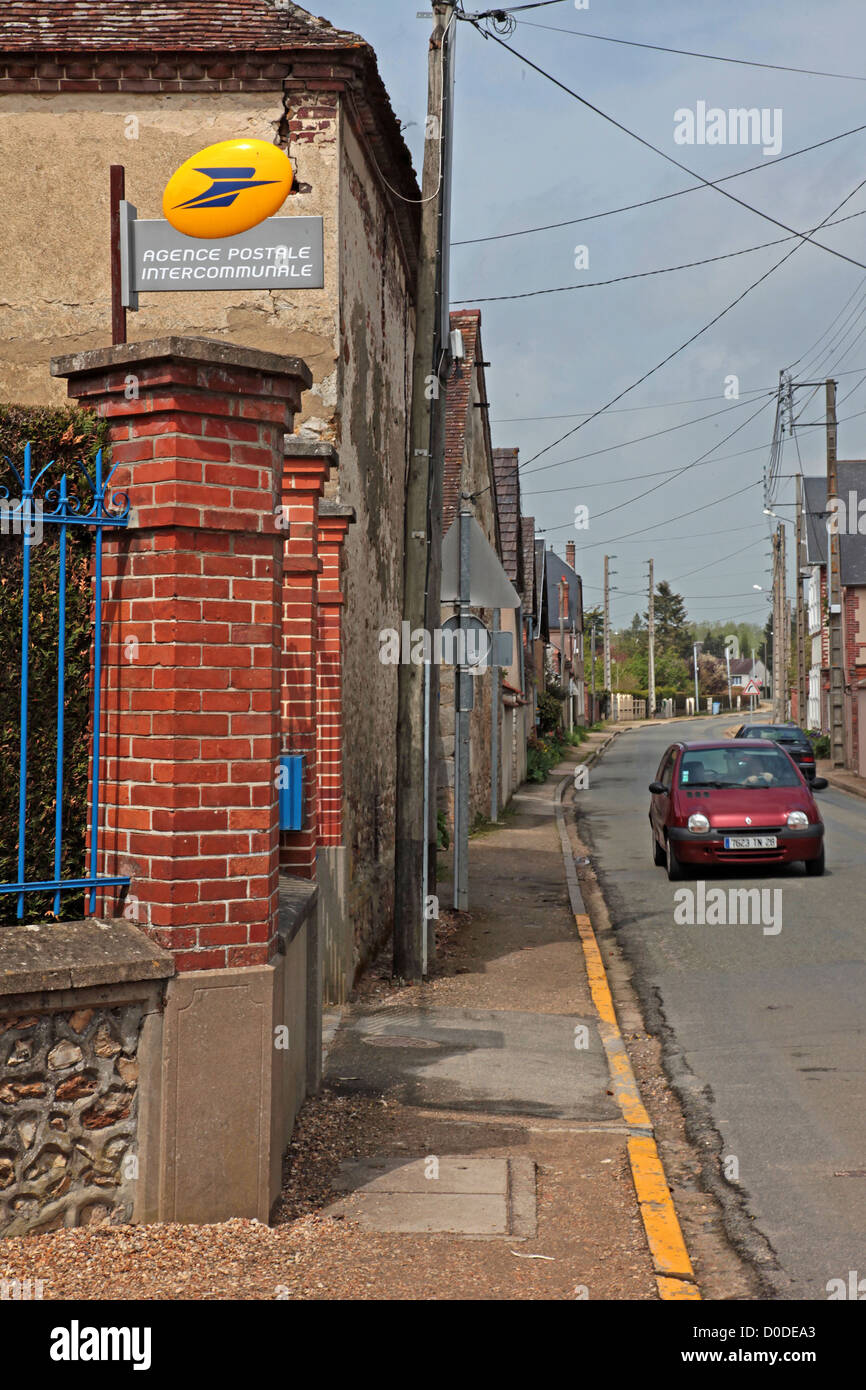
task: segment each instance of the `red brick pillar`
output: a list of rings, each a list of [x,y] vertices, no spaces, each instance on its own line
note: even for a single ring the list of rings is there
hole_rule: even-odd
[[[355,519],[355,509],[324,499],[319,505],[318,526],[319,555],[322,565],[319,587],[318,626],[319,657],[318,682],[319,710],[317,748],[319,798],[319,845],[324,848],[343,844],[343,722],[342,699],[342,615],[345,599],[342,589],[342,552],[349,526]]]
[[[179,971],[267,964],[274,953],[278,910],[278,809],[276,779],[279,753],[283,553],[285,533],[279,526],[283,437],[311,380],[306,364],[294,359],[202,339],[173,338],[84,353],[52,363],[52,375],[69,377],[69,395],[110,420],[114,490],[128,493],[132,509],[128,530],[105,533],[105,725],[104,751],[105,857],[131,876],[130,899],[140,904],[139,924],[175,955]]]
[[[331,445],[286,435],[282,488],[284,523],[288,525],[288,538],[285,543],[282,628],[283,660],[281,707],[282,752],[304,755],[303,816],[302,829],[281,833],[280,866],[285,873],[308,879],[315,878],[319,828],[317,747],[318,707],[318,587],[322,567],[318,546],[318,507],[323,488],[336,455]]]

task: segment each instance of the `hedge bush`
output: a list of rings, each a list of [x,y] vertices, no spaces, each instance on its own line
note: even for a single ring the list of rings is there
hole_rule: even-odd
[[[55,525],[46,525],[40,542],[29,547],[31,573],[25,878],[53,880],[57,736],[58,594],[60,531]],[[90,558],[92,537],[88,527],[69,527],[67,533],[66,672],[64,692],[64,760],[62,877],[82,877],[85,870],[89,737],[91,614]],[[5,674],[0,690],[0,882],[17,882],[23,544],[21,536],[0,534],[0,669]],[[67,469],[70,492],[81,461],[93,477],[95,454],[107,441],[107,422],[77,407],[39,408],[0,405],[0,496],[18,497],[19,487],[7,459],[23,474],[24,443],[31,442],[33,475],[50,460],[54,461],[37,489],[41,499]],[[53,893],[27,894],[24,923],[53,918]],[[59,917],[68,920],[83,915],[85,894],[63,893]],[[0,894],[0,925],[17,922],[15,894]],[[83,507],[88,510],[92,500],[88,489],[81,488]]]

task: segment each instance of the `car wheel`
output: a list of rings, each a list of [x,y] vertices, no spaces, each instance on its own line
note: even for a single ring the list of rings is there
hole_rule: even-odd
[[[825,851],[823,845],[820,853],[815,859],[805,861],[805,869],[808,876],[822,876],[825,872]]]
[[[667,876],[670,881],[680,881],[684,876],[684,869],[677,857],[671,840],[667,837],[666,844],[666,857]]]
[[[651,835],[654,866],[659,867],[666,865],[666,855],[664,850],[659,844],[651,824]]]

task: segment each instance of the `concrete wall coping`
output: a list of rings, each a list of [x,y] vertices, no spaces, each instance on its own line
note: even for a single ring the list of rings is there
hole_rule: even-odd
[[[318,902],[318,885],[312,881],[281,874],[279,881],[279,920],[278,927],[280,943],[280,949],[283,955],[304,924],[313,914]]]
[[[76,922],[0,928],[0,996],[61,990],[126,982],[165,979],[175,974],[174,956],[159,947],[132,924],[122,920],[89,919]]]
[[[51,359],[50,372],[53,377],[64,377],[94,371],[102,371],[136,362],[175,359],[204,365],[249,369],[270,375],[285,375],[300,378],[308,390],[312,384],[312,375],[307,365],[302,359],[240,346],[233,343],[199,337],[174,336],[90,350]]]
[[[335,446],[329,442],[294,434],[285,434],[284,439],[284,447],[286,455],[289,459],[296,458],[327,458],[333,467],[339,466],[339,455]]]
[[[347,504],[342,504],[330,499],[320,499],[318,507],[318,517],[344,518],[353,523],[357,521],[356,508]]]

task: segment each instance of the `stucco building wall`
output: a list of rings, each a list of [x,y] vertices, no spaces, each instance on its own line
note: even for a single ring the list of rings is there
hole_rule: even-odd
[[[349,530],[346,545],[346,604],[344,628],[345,841],[349,849],[349,906],[355,925],[356,964],[380,939],[393,911],[394,831],[396,784],[397,668],[380,663],[380,630],[400,627],[403,575],[403,524],[414,321],[405,268],[379,188],[347,119],[341,126],[340,171],[340,351],[334,429],[340,460],[339,478],[333,481],[341,502],[355,507],[358,521]]]
[[[353,130],[359,118],[346,92],[296,80],[272,91],[7,93],[0,95],[0,164],[3,174],[5,236],[0,241],[0,401],[42,405],[64,399],[64,383],[48,378],[49,358],[103,346],[110,340],[109,165],[126,167],[126,195],[142,217],[160,217],[164,183],[181,162],[211,142],[244,136],[283,143],[295,167],[296,187],[279,215],[320,216],[324,219],[325,288],[141,294],[139,311],[128,315],[129,342],[175,333],[213,338],[302,358],[313,372],[313,387],[305,394],[295,430],[335,443],[341,462],[326,491],[357,511],[346,544],[343,711],[348,904],[355,967],[388,932],[393,903],[397,672],[378,661],[380,628],[398,625],[402,588],[403,511],[409,386],[414,326],[405,224],[399,228],[381,178]],[[389,178],[405,185],[405,169]]]

